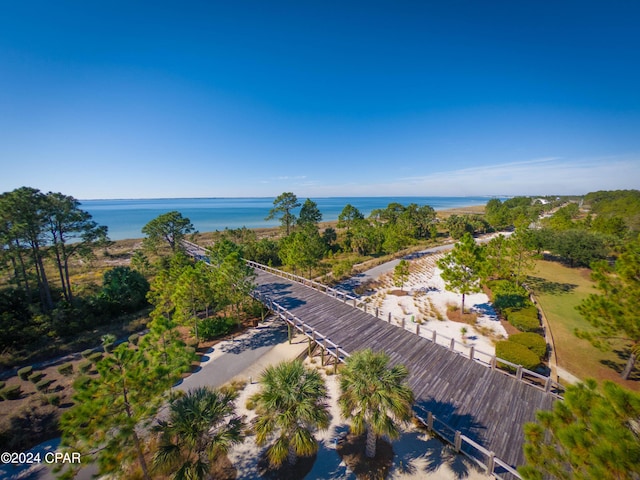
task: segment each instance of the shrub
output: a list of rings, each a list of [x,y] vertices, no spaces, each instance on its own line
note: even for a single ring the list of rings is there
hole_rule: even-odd
[[[51,384],[53,383],[53,380],[48,379],[44,379],[38,382],[37,382],[35,386],[38,391],[42,391],[46,392]]]
[[[22,393],[21,386],[19,385],[15,385],[7,387],[3,390],[3,397],[9,400],[19,399]]]
[[[515,364],[520,365],[529,370],[535,369],[540,363],[540,358],[525,346],[508,340],[504,341],[496,342],[496,356],[500,358]],[[499,364],[500,367],[510,371],[514,371],[513,367],[503,364]]]
[[[532,306],[518,310],[507,309],[506,312],[507,320],[515,327],[524,332],[535,332],[540,330],[540,323],[538,317],[538,312],[536,306]]]
[[[337,280],[339,280],[349,275],[353,268],[353,262],[349,260],[342,260],[337,263],[333,265],[332,270],[333,277]]]
[[[33,366],[28,366],[22,368],[17,371],[18,376],[23,380],[28,380],[28,379],[31,374],[33,370]]]
[[[94,353],[93,349],[87,349],[80,353],[83,358],[87,358]]]
[[[90,371],[93,365],[93,364],[90,360],[86,360],[80,363],[79,362],[78,368],[81,374],[82,373],[86,373]]]
[[[99,352],[95,352],[90,355],[89,354],[88,360],[89,360],[94,363],[95,363],[102,359],[103,357],[103,353]]]
[[[28,377],[29,381],[35,384],[39,382],[44,376],[44,373],[40,372],[34,372]]]
[[[522,286],[518,286],[514,281],[504,280],[496,280],[488,282],[487,285],[491,291],[492,297],[491,299],[495,307],[499,310],[504,310],[509,308],[514,309],[520,309],[531,305],[527,291]]]
[[[61,365],[57,368],[57,370],[61,375],[68,376],[72,374],[73,372],[73,364],[69,362],[68,362]]]
[[[132,345],[137,345],[140,337],[139,334],[133,333],[135,334],[130,335],[128,338],[129,343],[134,344]]]
[[[79,376],[73,383],[73,387],[75,391],[79,390],[91,381],[91,377],[85,375],[81,375],[83,376]]]
[[[526,332],[524,333],[520,333],[509,336],[509,341],[515,342],[520,344],[526,347],[534,353],[541,359],[545,358],[547,351],[547,346],[545,338],[540,335],[536,333],[530,332]]]
[[[246,400],[245,406],[247,410],[254,410],[256,405],[253,399],[250,398]]]
[[[60,405],[61,401],[61,396],[57,394],[52,394],[47,397],[47,400],[50,405],[56,406],[56,407]]]
[[[2,390],[6,384],[4,381],[0,381],[0,390]]]
[[[225,335],[231,332],[235,329],[236,323],[234,319],[226,317],[218,318],[213,318],[209,317],[201,321],[199,327],[199,332],[203,339],[208,340],[214,339],[214,338]]]

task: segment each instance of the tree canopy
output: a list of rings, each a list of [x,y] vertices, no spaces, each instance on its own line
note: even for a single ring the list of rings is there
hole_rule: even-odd
[[[477,245],[473,237],[467,232],[458,243],[456,243],[452,251],[438,261],[438,265],[442,270],[442,277],[448,290],[454,291],[462,295],[462,313],[464,314],[465,295],[481,291],[480,284],[481,277],[484,266],[484,253],[481,247]]]
[[[147,236],[144,240],[144,245],[152,250],[156,250],[161,244],[166,242],[173,253],[180,247],[180,241],[184,239],[187,234],[194,231],[194,226],[188,218],[183,217],[181,213],[177,211],[171,211],[160,215],[149,222],[142,228],[142,232]]]
[[[594,379],[567,387],[564,401],[556,401],[552,411],[538,411],[537,422],[524,425],[526,443],[524,449],[527,465],[518,469],[525,480],[540,480],[547,478],[566,480],[590,479],[605,480],[636,479],[640,477],[640,395],[626,390],[612,382],[605,381],[600,392]]]
[[[270,463],[275,466],[280,466],[286,458],[290,464],[295,464],[297,456],[306,456],[314,454],[319,448],[313,436],[315,430],[328,428],[330,419],[327,403],[327,389],[321,376],[316,369],[308,369],[298,360],[267,367],[261,375],[260,382],[262,389],[251,398],[256,404],[258,416],[255,426],[257,445],[264,445],[275,437],[275,441],[266,452]]]
[[[279,216],[281,224],[285,229],[286,235],[289,235],[292,227],[296,224],[296,215],[291,211],[301,205],[296,195],[291,192],[284,192],[274,199],[273,203],[274,207],[270,211],[268,215],[265,219],[270,220]]]
[[[322,219],[322,214],[318,208],[317,203],[308,198],[307,198],[305,202],[303,203],[299,214],[298,223],[300,225],[309,225],[307,224],[317,225]]]
[[[356,436],[367,432],[366,455],[370,458],[375,457],[377,437],[385,435],[392,439],[399,437],[399,425],[411,419],[414,395],[407,383],[408,369],[402,364],[389,367],[389,357],[383,352],[377,352],[367,349],[353,353],[347,360],[346,364],[340,372],[340,388],[341,392],[338,402],[343,416],[351,421],[351,429]]]

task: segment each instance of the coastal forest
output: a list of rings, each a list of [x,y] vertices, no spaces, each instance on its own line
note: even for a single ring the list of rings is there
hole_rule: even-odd
[[[464,294],[480,290],[487,291],[501,317],[519,332],[496,345],[497,356],[529,369],[543,371],[549,354],[532,294],[558,299],[558,291],[572,284],[538,276],[558,266],[588,278],[592,289],[570,310],[577,323],[569,334],[619,358],[606,364],[613,374],[599,385],[592,379],[567,389],[566,398],[525,428],[527,465],[519,472],[526,478],[637,478],[640,450],[637,416],[640,412],[638,356],[640,352],[640,190],[590,192],[583,196],[516,197],[505,200],[492,199],[479,211],[437,212],[427,205],[393,203],[366,216],[351,204],[345,205],[336,222],[325,222],[316,203],[287,191],[276,197],[267,218],[281,221],[278,229],[253,230],[245,228],[199,233],[179,211],[165,212],[142,227],[140,240],[111,242],[107,227],[98,225],[72,196],[24,187],[0,195],[0,330],[0,443],[4,450],[25,450],[44,440],[61,435],[66,446],[87,451],[101,449],[97,460],[101,472],[155,479],[156,472],[171,476],[182,469],[194,478],[207,478],[232,445],[240,441],[249,427],[227,407],[239,395],[237,389],[193,391],[183,397],[168,397],[169,388],[197,368],[200,349],[258,324],[268,315],[265,307],[251,298],[253,272],[244,261],[251,260],[332,285],[381,263],[448,242],[457,244],[439,265],[448,288],[462,295],[458,314],[465,317]],[[326,392],[319,379],[295,363],[264,374],[265,391],[252,401],[260,406],[264,442],[277,430],[279,440],[268,450],[275,466],[315,451],[312,437],[295,426],[282,426],[278,411],[268,411],[278,393],[278,375],[309,382],[306,414],[317,409],[307,422],[315,428],[327,423],[322,406]],[[365,362],[387,362],[365,356],[344,371],[344,406],[364,433],[369,412],[358,412],[357,405],[365,401],[351,388],[372,365]],[[410,419],[411,393],[403,382],[406,374],[399,366],[396,385],[385,395],[402,407],[398,419]],[[169,401],[171,414],[146,439],[137,426],[149,423]],[[199,419],[215,411],[198,430],[185,414],[207,405]],[[187,241],[206,247],[205,258],[189,256]],[[395,273],[401,289],[409,270],[406,260]],[[577,452],[582,447],[598,453],[590,464]],[[482,245],[473,240],[491,232],[496,236]],[[208,437],[206,425],[215,426],[215,438]],[[395,418],[376,419],[388,426]],[[585,419],[584,411],[598,413]],[[367,445],[370,454],[375,438]]]

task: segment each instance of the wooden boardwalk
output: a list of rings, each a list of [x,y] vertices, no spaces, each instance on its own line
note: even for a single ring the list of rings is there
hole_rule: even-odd
[[[511,467],[525,463],[522,448],[524,441],[522,425],[526,422],[533,421],[537,410],[552,408],[554,396],[494,369],[488,368],[461,355],[401,328],[397,327],[309,287],[256,268],[256,294],[279,304],[346,352],[369,348],[386,352],[394,363],[402,363],[409,368],[409,383],[415,394],[417,413],[428,411],[454,431],[458,431],[491,452]]]

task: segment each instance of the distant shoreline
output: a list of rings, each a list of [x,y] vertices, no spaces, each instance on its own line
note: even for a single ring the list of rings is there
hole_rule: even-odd
[[[437,210],[436,212],[439,217],[446,218],[452,215],[475,214],[481,215],[484,214],[485,206],[483,205],[473,205]],[[274,227],[263,227],[248,228],[246,229],[254,231],[261,237],[275,237],[279,235],[281,227],[276,226]],[[319,226],[321,229],[330,228],[336,228],[338,221],[336,220],[319,222]],[[225,230],[214,230],[212,231],[197,232],[202,239],[208,239],[217,233],[224,231]],[[143,237],[136,237],[134,238],[129,238],[114,240],[116,242],[137,242],[142,241]],[[230,229],[228,230],[236,230],[237,228]]]

